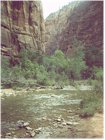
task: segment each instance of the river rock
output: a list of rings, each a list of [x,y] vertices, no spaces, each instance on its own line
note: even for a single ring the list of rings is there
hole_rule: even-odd
[[[24,124],[24,127],[29,126],[29,122],[24,122],[23,126]]]
[[[35,131],[30,131],[30,136],[33,137],[36,135]]]
[[[12,130],[11,134],[15,134],[14,130],[13,132]]]
[[[57,119],[55,119],[55,121],[60,122],[63,120],[60,118]]]
[[[13,137],[14,139],[19,137],[15,135]]]
[[[6,133],[6,136],[11,136],[11,133]]]
[[[77,122],[73,122],[73,125],[78,125],[80,123]]]
[[[80,123],[77,122],[66,122],[67,125],[76,125]]]
[[[59,128],[63,128],[63,126],[62,125],[58,125]]]
[[[66,122],[67,125],[72,125],[72,122]]]
[[[40,126],[39,128],[35,129],[35,131],[38,135],[39,131],[40,133],[42,128]]]
[[[46,117],[42,117],[42,120],[46,120]]]
[[[5,138],[7,138],[11,139],[13,137],[9,136],[5,136]]]
[[[51,119],[48,119],[48,121],[51,121]]]
[[[24,135],[29,136],[29,132],[25,132],[27,133]]]
[[[22,120],[17,121],[17,124],[16,124],[19,128],[23,128],[24,126],[24,121]]]
[[[67,112],[69,113],[73,113],[73,110],[68,110]]]
[[[26,130],[32,130],[32,128],[28,126],[24,128],[26,128]]]
[[[65,127],[66,123],[67,122],[62,122],[62,126],[63,124]]]
[[[51,95],[51,97],[56,97],[56,95]]]
[[[9,128],[9,130],[13,131],[17,130],[14,128]]]

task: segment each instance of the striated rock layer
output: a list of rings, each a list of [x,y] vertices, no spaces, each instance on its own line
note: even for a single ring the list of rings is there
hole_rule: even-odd
[[[15,62],[12,63],[16,63],[17,60],[18,62],[18,55],[22,48],[29,48],[35,51],[36,50],[40,50],[42,53],[44,50],[44,33],[45,29],[44,24],[43,13],[42,8],[41,1],[2,1],[1,4],[1,51],[3,55],[8,56]]]
[[[102,63],[103,49],[103,1],[75,1],[64,7],[60,10],[58,12],[51,14],[46,20],[46,24],[45,22],[46,28],[46,40],[45,38],[46,44],[46,52],[49,54],[54,52],[57,48],[61,49],[64,53],[68,55],[71,53],[72,53],[72,42],[74,38],[81,41],[85,44],[85,57],[87,65],[91,66],[90,67],[94,65],[98,66],[102,66],[103,62]]]

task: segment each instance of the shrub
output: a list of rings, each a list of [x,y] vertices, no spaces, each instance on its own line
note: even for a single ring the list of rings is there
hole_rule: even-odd
[[[89,83],[93,86],[96,93],[101,93],[102,95],[103,91],[103,69],[102,68],[94,67],[93,67],[91,77],[89,80]]]
[[[80,104],[80,110],[81,108],[79,115],[79,116],[83,118],[90,117],[94,115],[94,113],[98,111],[98,112],[102,112],[103,109],[102,106],[103,108],[102,101],[103,103],[102,99],[103,101],[102,96],[100,97],[101,96],[93,91],[87,94],[85,95],[87,96],[82,97],[81,95],[82,100]]]
[[[37,69],[36,73],[36,77],[38,84],[45,85],[49,84],[48,83],[47,80],[48,82],[48,74],[43,65],[39,65],[39,67]]]
[[[10,71],[10,67],[9,69],[10,65],[9,67],[9,62],[8,58],[7,58],[3,56],[1,56],[1,81],[3,81],[9,77],[9,75],[8,75]]]
[[[80,80],[82,77],[81,73],[85,70],[86,70],[87,67],[84,60],[85,55],[84,48],[84,44],[80,41],[78,41],[75,37],[72,43],[72,49],[71,47],[72,52],[67,59],[68,63],[67,64],[66,70],[67,74],[71,80],[72,79]]]

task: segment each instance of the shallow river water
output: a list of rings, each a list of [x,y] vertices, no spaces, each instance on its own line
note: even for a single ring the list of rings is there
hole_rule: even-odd
[[[77,94],[77,92],[76,91],[62,90],[48,90],[38,91],[34,90],[26,93],[20,91],[20,92],[14,95],[7,96],[3,96],[3,98],[1,98],[1,132],[2,138],[29,138],[30,136],[25,128],[18,128],[16,123],[20,120],[22,120],[29,123],[30,128],[32,128],[32,130],[37,130],[37,129],[41,130],[32,137],[37,138],[81,138],[88,137],[87,134],[86,130],[82,129],[81,126],[81,119],[78,114],[79,110],[80,110],[79,105],[80,107],[81,96]],[[84,96],[89,93],[82,91],[80,92],[83,92],[82,96]]]

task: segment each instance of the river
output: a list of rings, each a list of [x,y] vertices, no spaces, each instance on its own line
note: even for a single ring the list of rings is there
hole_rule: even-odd
[[[31,136],[30,135],[26,129],[25,127],[21,128],[17,127],[17,121],[22,120],[29,123],[29,127],[35,132],[33,136],[35,138],[86,138],[95,137],[94,135],[89,137],[88,133],[87,128],[82,127],[83,123],[83,119],[80,118],[79,115],[80,108],[81,96],[86,96],[87,93],[88,95],[88,91],[81,91],[79,94],[77,91],[73,90],[74,91],[68,90],[61,90],[55,89],[57,90],[50,90],[44,89],[42,90],[35,90],[24,92],[25,91],[20,91],[15,94],[12,94],[8,96],[2,96],[1,101],[1,132],[2,138],[28,138]],[[36,130],[39,130],[37,134]],[[85,121],[84,124],[86,123]]]

